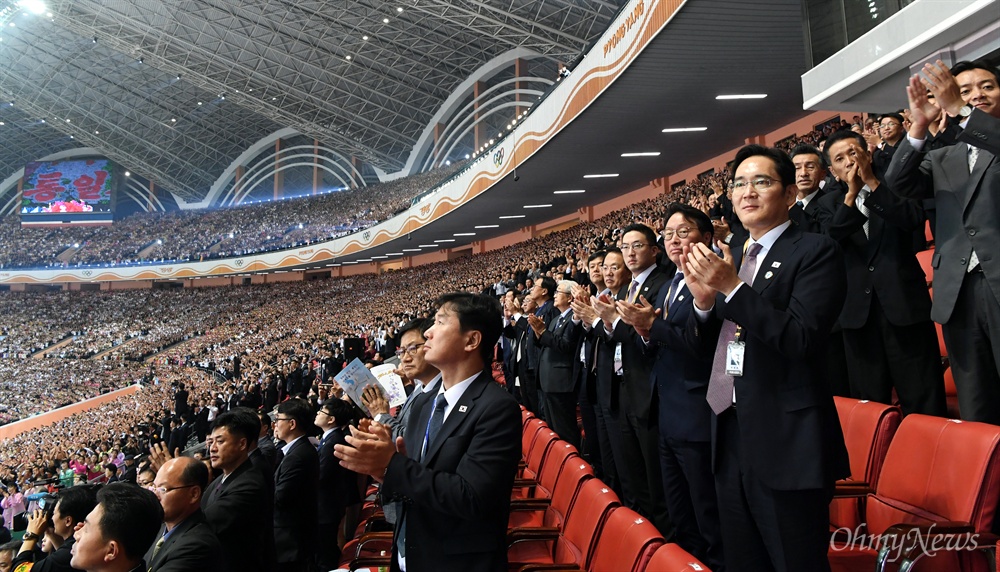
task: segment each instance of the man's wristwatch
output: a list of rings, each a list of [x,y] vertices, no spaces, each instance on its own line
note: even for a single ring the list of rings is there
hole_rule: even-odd
[[[958,117],[962,119],[967,118],[971,115],[974,108],[970,105],[966,104],[958,110]]]
[[[32,532],[25,532],[23,535],[23,540],[26,541],[37,541],[40,537],[40,535]]]

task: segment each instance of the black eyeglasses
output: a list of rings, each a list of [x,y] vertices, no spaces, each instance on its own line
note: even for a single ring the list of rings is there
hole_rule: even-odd
[[[293,419],[291,418],[286,418],[288,417],[281,418],[283,417],[275,417],[274,420],[275,422],[280,421],[289,421]]]

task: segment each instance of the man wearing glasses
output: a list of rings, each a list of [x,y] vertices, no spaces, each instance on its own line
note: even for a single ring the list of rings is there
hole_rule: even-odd
[[[306,572],[315,558],[317,515],[316,501],[319,476],[319,461],[317,452],[308,439],[308,433],[313,426],[313,412],[308,402],[299,398],[293,398],[278,405],[274,423],[275,437],[286,443],[282,449],[284,455],[275,472],[274,479],[274,537],[278,572]]]
[[[395,373],[405,380],[413,381],[414,389],[400,409],[396,416],[390,415],[388,400],[381,388],[371,384],[362,391],[362,402],[369,410],[374,420],[391,428],[394,438],[403,435],[409,418],[413,402],[422,393],[436,391],[440,374],[437,368],[427,362],[424,358],[423,347],[425,343],[424,333],[430,326],[430,320],[419,319],[408,322],[400,330],[400,348],[395,352],[399,358],[399,365]]]
[[[903,117],[898,113],[888,113],[880,116],[878,122],[878,127],[882,142],[872,152],[872,168],[877,179],[883,179],[894,154],[905,133],[903,126]]]
[[[168,461],[159,470],[152,486],[152,490],[159,500],[164,513],[164,525],[155,543],[147,553],[145,558],[151,572],[160,572],[198,570],[220,570],[222,566],[222,547],[201,510],[201,499],[205,488],[208,484],[208,469],[202,462],[190,457],[179,457]]]
[[[577,397],[573,376],[574,358],[579,355],[578,343],[582,330],[571,314],[571,303],[573,299],[573,288],[578,286],[576,282],[568,280],[560,280],[552,301],[559,314],[547,323],[532,313],[527,318],[540,351],[538,366],[539,383],[545,402],[546,417],[551,427],[560,437],[579,449],[580,443],[580,434],[576,420]]]

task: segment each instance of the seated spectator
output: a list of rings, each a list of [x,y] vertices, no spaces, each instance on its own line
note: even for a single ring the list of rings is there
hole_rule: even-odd
[[[8,541],[0,545],[0,572],[12,572],[13,566],[13,560],[14,556],[19,550],[21,543],[20,541],[12,541],[8,540]]]
[[[222,549],[216,536],[209,525],[201,509],[201,498],[208,484],[209,471],[203,463],[191,457],[179,457],[167,461],[157,473],[153,491],[159,499],[163,511],[164,527],[159,539],[147,553],[146,559],[150,571],[157,572],[192,570],[222,570]]]

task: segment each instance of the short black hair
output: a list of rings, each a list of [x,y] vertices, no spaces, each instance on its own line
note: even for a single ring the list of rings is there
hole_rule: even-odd
[[[103,540],[115,540],[120,544],[127,559],[132,560],[141,559],[156,537],[163,521],[163,512],[160,502],[153,492],[131,483],[117,482],[103,487],[97,494],[97,501],[104,511],[99,523]]]
[[[774,164],[783,187],[791,186],[795,184],[795,168],[789,156],[781,149],[754,144],[744,146],[738,151],[732,164],[731,178],[735,180],[736,172],[742,163],[751,157],[760,156],[770,159]],[[829,139],[826,144],[829,145]]]
[[[900,113],[896,112],[890,112],[882,114],[878,117],[878,122],[881,123],[882,119],[886,118],[890,118],[895,120],[899,122],[900,126],[902,126],[904,121],[903,117]]]
[[[543,276],[539,278],[539,283],[541,288],[545,289],[549,297],[553,297],[555,293],[557,286],[555,281],[552,277],[548,276]]]
[[[986,71],[993,75],[995,83],[1000,87],[1000,72],[998,72],[997,68],[984,59],[979,59],[970,61],[966,60],[957,62],[953,65],[950,71],[954,77],[964,72],[979,69]]]
[[[845,131],[840,131],[836,132],[829,137],[824,148],[824,157],[829,165],[830,161],[830,149],[838,142],[845,140],[853,139],[862,149],[868,149],[867,142],[861,134],[849,130]]]
[[[817,156],[823,169],[828,169],[828,164],[824,155],[818,148],[812,145],[804,144],[800,144],[792,149],[790,156],[793,160],[797,155],[813,155]],[[822,140],[826,140],[825,136]]]
[[[664,217],[664,224],[675,214],[679,213],[689,222],[694,223],[699,231],[704,235],[714,235],[714,229],[711,219],[701,210],[692,206],[678,202],[673,202],[667,208]]]
[[[495,345],[499,339],[502,332],[503,322],[503,315],[502,308],[498,300],[490,296],[463,292],[453,292],[441,296],[435,301],[438,308],[447,306],[457,314],[460,327],[463,332],[474,331],[479,331],[481,335],[481,341],[479,351],[484,367],[492,363],[492,357]],[[552,293],[555,289],[554,281],[548,278],[552,283]]]
[[[314,411],[309,402],[304,399],[298,398],[292,398],[278,404],[277,411],[279,414],[286,415],[296,422],[296,429],[304,432],[308,434],[313,424]]]
[[[57,506],[61,515],[71,517],[74,525],[84,521],[86,517],[93,509],[97,504],[97,485],[79,485],[71,487],[65,488],[58,493]]]
[[[351,404],[341,399],[327,399],[320,408],[330,416],[334,418],[336,426],[341,427],[349,424],[354,420],[355,414],[355,410]]]
[[[218,428],[224,428],[236,437],[243,437],[247,439],[248,446],[252,443],[256,442],[259,437],[260,433],[261,422],[255,411],[245,407],[237,407],[219,415],[212,424],[211,432]]]
[[[638,232],[643,234],[649,245],[655,248],[657,245],[657,238],[655,232],[645,224],[637,223],[631,223],[622,230],[622,237],[629,232]]]
[[[425,337],[425,332],[432,324],[431,320],[420,318],[409,321],[397,330],[397,337],[401,340],[403,335],[410,331],[416,330],[420,333],[421,337]]]
[[[188,486],[192,485],[197,486],[200,490],[204,491],[209,482],[209,472],[207,467],[202,461],[193,460],[189,461],[180,474],[181,486]]]
[[[605,250],[598,250],[590,255],[587,260],[588,267],[590,263],[594,260],[599,258],[603,260],[606,255],[607,254]]]
[[[265,426],[269,428],[272,426],[272,420],[269,414],[265,412],[261,411],[257,411],[258,420],[263,428]]]

